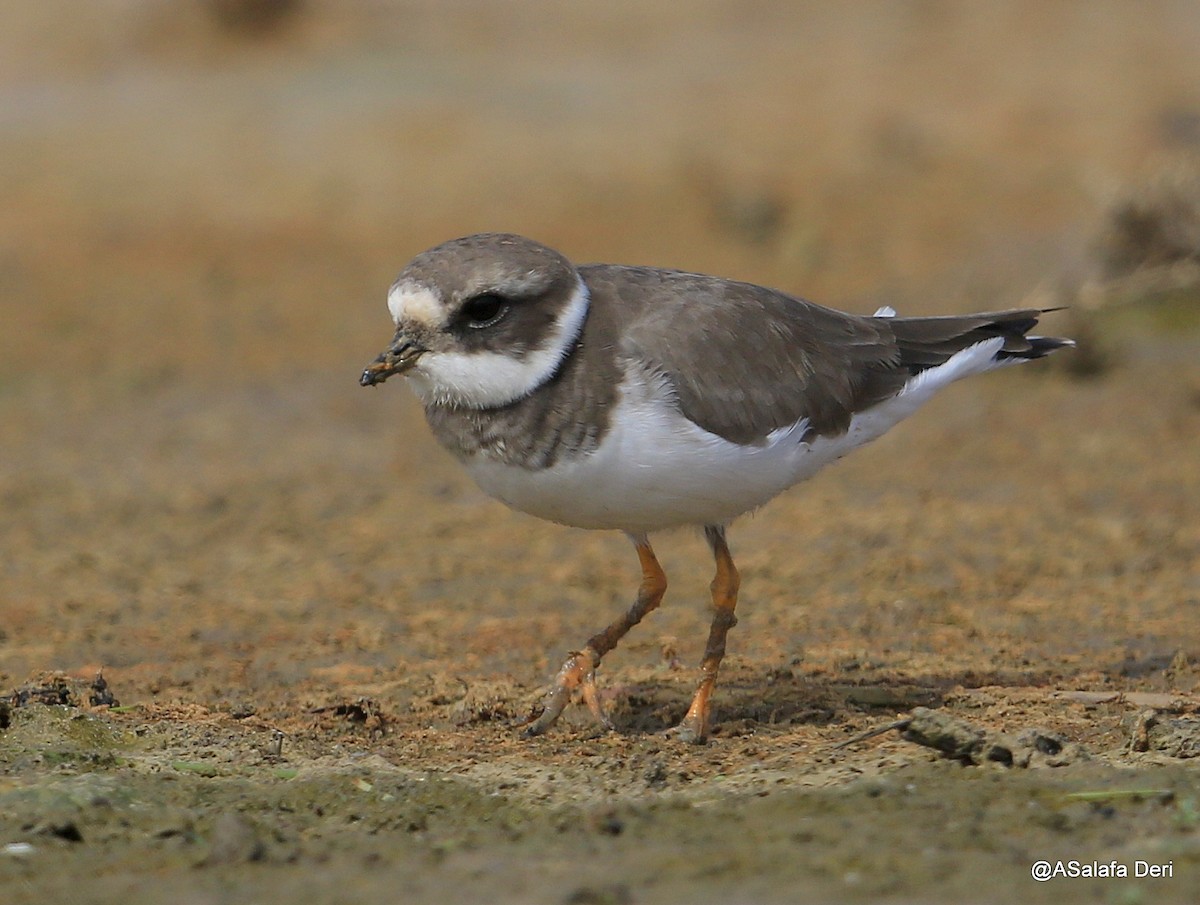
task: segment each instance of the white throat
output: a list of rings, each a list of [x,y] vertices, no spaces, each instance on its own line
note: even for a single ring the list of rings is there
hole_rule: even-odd
[[[505,405],[529,394],[552,376],[579,335],[589,308],[589,291],[580,279],[556,320],[543,347],[519,357],[505,352],[484,351],[468,353],[456,352],[432,352],[424,354],[407,376],[409,384],[424,404],[457,405],[474,408],[487,408]]]

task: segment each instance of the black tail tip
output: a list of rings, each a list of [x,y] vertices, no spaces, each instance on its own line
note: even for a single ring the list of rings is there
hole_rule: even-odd
[[[1056,337],[1030,336],[1026,337],[1028,348],[1019,350],[1003,350],[997,357],[1002,360],[1007,359],[1016,359],[1033,360],[1042,358],[1060,349],[1073,347],[1077,344],[1073,339]]]

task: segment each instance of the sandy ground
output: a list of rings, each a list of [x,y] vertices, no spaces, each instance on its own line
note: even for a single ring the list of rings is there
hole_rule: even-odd
[[[1192,902],[1200,881],[1200,457],[1200,305],[1194,290],[1089,296],[1114,198],[1200,149],[1200,16],[1190,3],[967,4],[611,3],[588,11],[549,3],[301,3],[275,21],[216,16],[247,4],[116,0],[80,5],[11,1],[0,43],[0,683],[13,694],[0,709],[0,884],[5,902],[468,901],[580,903],[897,901]],[[360,389],[357,375],[390,337],[383,290],[408,256],[451,236],[487,229],[527,232],[575,258],[684,267],[768,283],[859,312],[890,302],[905,313],[1071,302],[1046,328],[1087,339],[1078,357],[1000,373],[955,387],[892,433],[730,531],[744,586],[710,745],[690,748],[662,734],[685,710],[706,632],[709,559],[700,537],[678,532],[655,543],[672,582],[666,603],[603,663],[600,680],[618,731],[599,735],[578,706],[546,737],[525,741],[514,730],[566,653],[629,604],[638,564],[624,538],[544,525],[487,500],[434,444],[404,388]],[[1037,859],[1121,864],[1129,877],[1030,879]],[[1171,866],[1172,877],[1135,878],[1136,862]]]

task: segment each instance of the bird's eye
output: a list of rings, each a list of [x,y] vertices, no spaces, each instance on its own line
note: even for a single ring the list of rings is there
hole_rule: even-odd
[[[510,305],[508,301],[501,296],[491,293],[485,293],[471,299],[464,304],[461,313],[466,325],[474,329],[481,329],[489,327],[500,321],[508,312]]]

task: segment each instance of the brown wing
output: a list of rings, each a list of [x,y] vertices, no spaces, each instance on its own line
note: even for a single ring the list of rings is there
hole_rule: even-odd
[[[1008,311],[958,317],[912,318],[863,317],[836,311],[763,287],[700,275],[651,269],[594,265],[580,269],[594,295],[606,295],[621,310],[624,329],[619,352],[669,380],[683,414],[699,426],[730,441],[742,444],[756,443],[772,431],[808,418],[810,432],[821,435],[844,433],[853,415],[897,393],[913,374],[942,363],[956,352],[993,336],[1004,336],[1007,342],[998,357],[1038,357],[1066,343],[1024,336],[1037,320],[1037,310]]]
[[[874,319],[845,314],[754,285],[679,272],[597,265],[580,269],[594,294],[609,296],[623,310],[620,353],[670,381],[683,414],[702,428],[733,442],[744,444],[759,441],[772,431],[807,418],[814,433],[844,432],[853,413],[897,391],[907,379],[892,332]]]

